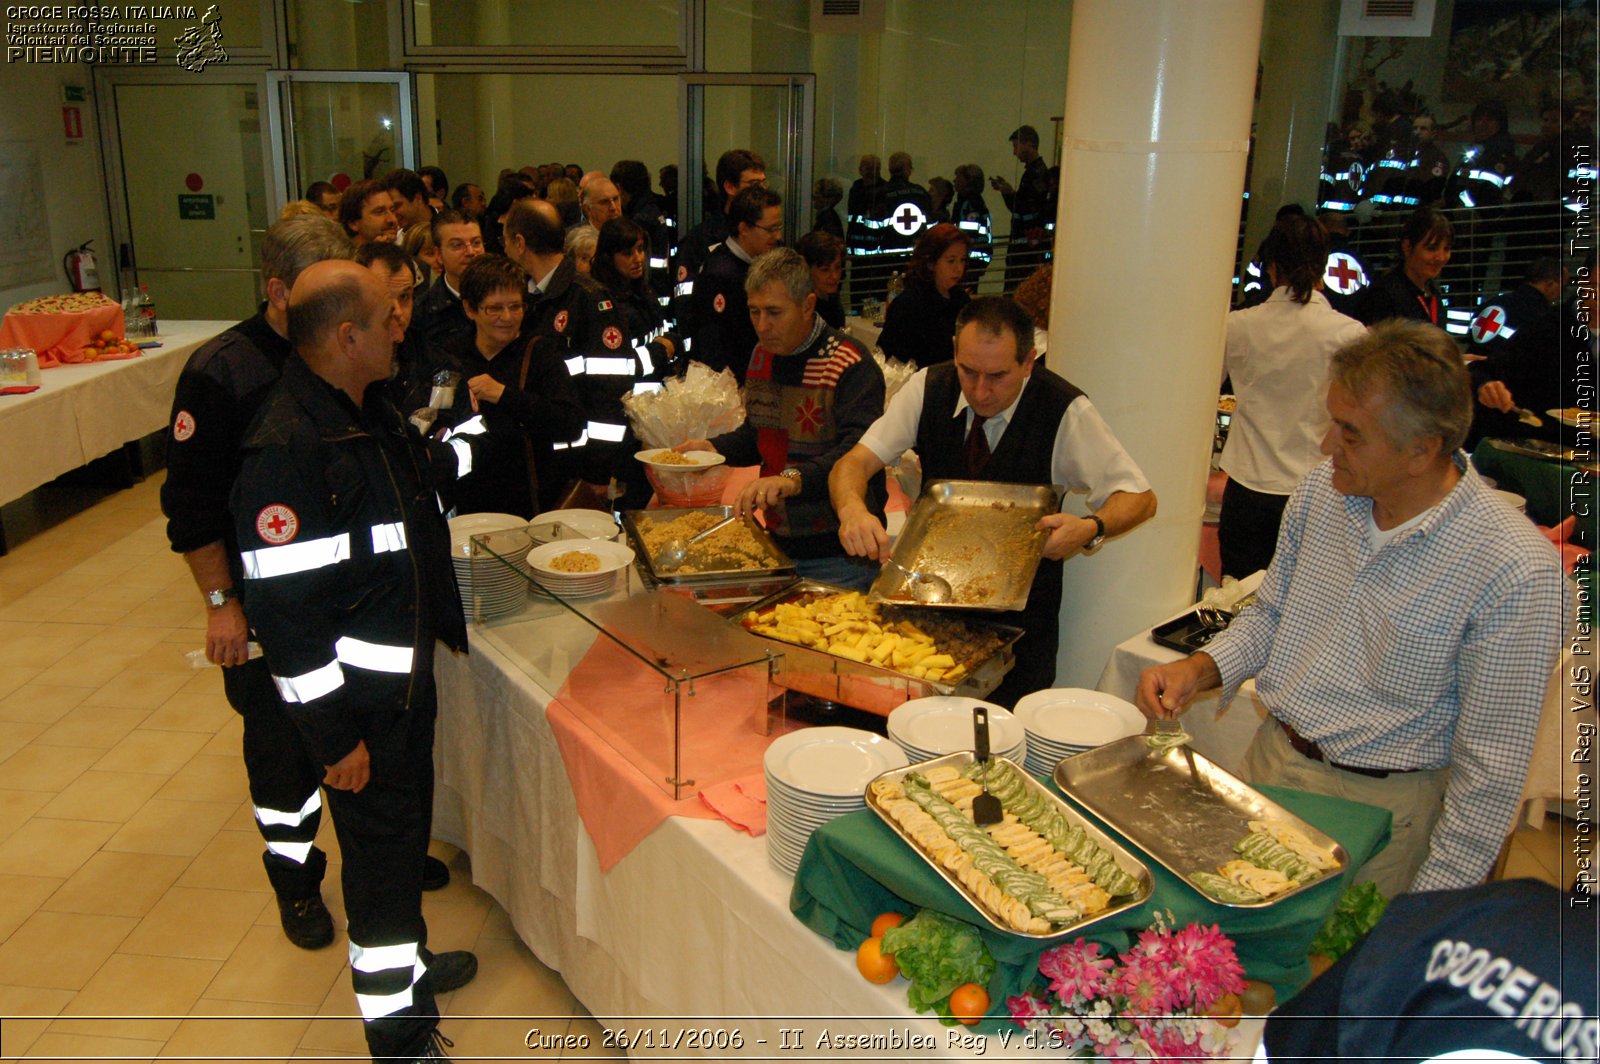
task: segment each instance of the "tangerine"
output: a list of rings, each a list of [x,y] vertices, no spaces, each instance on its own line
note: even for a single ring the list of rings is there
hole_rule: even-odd
[[[986,989],[978,984],[969,982],[957,987],[950,995],[949,1006],[950,1012],[962,1024],[969,1026],[975,1025],[986,1015],[990,1004],[990,998]]]
[[[117,339],[116,335],[111,329],[101,330],[98,338],[102,341],[109,342],[113,341]]]
[[[862,942],[857,951],[856,961],[858,969],[864,978],[875,984],[886,984],[892,981],[900,971],[892,956],[882,951],[881,937],[870,937]]]
[[[1232,1028],[1238,1024],[1242,1016],[1242,998],[1231,991],[1220,996],[1207,1011],[1207,1015],[1224,1028]]]
[[[905,920],[904,914],[898,912],[888,911],[878,915],[871,924],[870,936],[880,938],[889,929],[900,926]]]

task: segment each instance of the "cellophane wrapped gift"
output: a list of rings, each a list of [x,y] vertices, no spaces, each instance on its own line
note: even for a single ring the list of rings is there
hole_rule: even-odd
[[[885,356],[880,350],[874,349],[873,353],[883,375],[886,389],[885,402],[886,406],[919,368],[914,364]],[[922,473],[919,459],[914,451],[908,450],[888,469],[888,474],[896,479],[908,497],[914,500],[920,492]]]
[[[688,439],[711,439],[740,427],[745,418],[744,404],[736,379],[730,370],[714,371],[702,364],[691,362],[683,376],[669,379],[660,391],[627,395],[622,402],[637,436],[646,449],[669,448]],[[732,471],[726,464],[717,466],[666,470],[647,466],[646,474],[662,504],[670,507],[717,506]]]

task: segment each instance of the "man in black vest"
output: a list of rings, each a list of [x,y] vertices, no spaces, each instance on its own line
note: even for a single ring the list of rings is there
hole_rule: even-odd
[[[1026,633],[1015,646],[1017,664],[990,699],[1010,707],[1022,695],[1053,686],[1057,651],[1063,558],[1079,550],[1091,553],[1106,538],[1130,530],[1154,514],[1157,500],[1144,476],[1084,394],[1067,381],[1035,363],[1032,320],[1014,301],[992,295],[971,300],[957,318],[954,360],[919,371],[892,399],[885,413],[832,469],[829,493],[839,518],[841,542],[848,554],[882,560],[890,555],[889,536],[865,503],[867,480],[910,447],[919,454],[925,484],[937,479],[977,479],[1026,484],[1062,484],[1070,491],[1088,492],[1089,516],[1062,513],[1041,518],[1039,529],[1050,533],[1027,605],[1022,611],[995,615],[995,619],[1022,627]]]

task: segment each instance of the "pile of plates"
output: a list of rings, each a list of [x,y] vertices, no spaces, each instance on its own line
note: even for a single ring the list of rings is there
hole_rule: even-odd
[[[1024,762],[1027,740],[1023,726],[1011,712],[999,706],[968,697],[954,696],[932,696],[907,701],[890,713],[887,719],[887,736],[905,752],[911,763],[918,763],[959,751],[976,750],[972,708],[981,705],[988,708],[991,752],[1020,764]]]
[[[770,745],[764,757],[768,821],[767,841],[769,862],[780,871],[794,876],[812,831],[834,818],[864,808],[865,786],[881,773],[908,765],[904,752],[884,738],[863,730],[843,727],[811,727],[783,735]]]
[[[622,533],[614,518],[608,513],[591,509],[562,509],[541,513],[528,524],[528,532],[535,544],[577,539],[603,539],[620,541]]]
[[[1025,730],[1027,738],[1026,769],[1036,776],[1049,776],[1062,759],[1145,731],[1146,719],[1135,706],[1122,699],[1097,691],[1069,688],[1044,690],[1025,696],[1016,703],[1015,713]]]
[[[469,620],[489,619],[514,613],[526,604],[528,583],[520,567],[533,546],[525,531],[527,519],[512,514],[476,513],[450,518],[451,556],[465,612]],[[473,537],[485,537],[487,552],[474,544]]]
[[[607,593],[614,587],[617,574],[625,570],[634,560],[634,552],[626,545],[603,539],[567,539],[542,544],[527,554],[527,565],[538,585],[547,591],[563,597],[582,597]],[[572,554],[589,554],[598,560],[599,568],[584,573],[550,568],[554,560]]]

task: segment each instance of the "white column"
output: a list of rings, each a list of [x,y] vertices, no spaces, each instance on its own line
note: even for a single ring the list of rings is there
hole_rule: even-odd
[[[1263,0],[1077,0],[1073,7],[1051,321],[1050,366],[1085,390],[1150,480],[1159,500],[1159,514],[1134,532],[1066,563],[1057,683],[1092,688],[1114,644],[1191,601],[1214,420],[1263,10]],[[1082,511],[1081,496],[1067,508]]]

